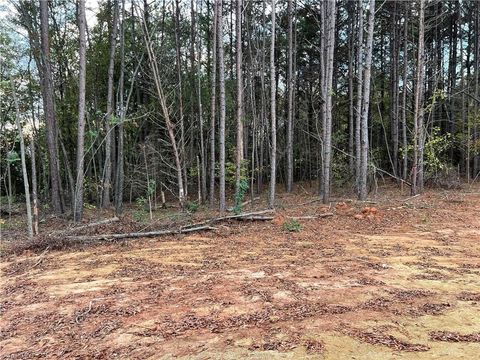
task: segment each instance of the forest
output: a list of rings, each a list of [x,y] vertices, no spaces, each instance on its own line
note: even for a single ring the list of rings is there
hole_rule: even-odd
[[[457,325],[471,313],[480,296],[479,234],[480,156],[480,0],[38,0],[7,0],[0,3],[0,223],[2,286],[0,344],[10,350],[8,359],[39,356],[30,346],[35,338],[48,358],[146,358],[169,357],[216,358],[226,350],[231,358],[256,357],[268,350],[273,358],[287,354],[293,358],[368,358],[369,351],[386,358],[399,351],[427,358],[443,353],[468,358],[480,350],[480,322]],[[45,310],[30,310],[34,320],[16,325],[14,319],[31,303],[45,303]],[[42,334],[34,333],[35,327],[51,317],[55,323]],[[88,334],[95,353],[81,348],[80,334]],[[403,336],[391,317],[408,321]],[[417,336],[418,317],[430,332]],[[343,325],[355,318],[363,325],[353,329]],[[201,350],[195,336],[210,342]],[[58,332],[69,338],[67,345],[55,337]],[[186,310],[174,309],[176,295]],[[113,295],[115,290],[130,300],[123,302]],[[312,325],[307,322],[323,320],[332,325]],[[367,299],[379,290],[385,297]],[[390,323],[372,327],[379,318]],[[443,316],[442,320],[423,320],[431,316]],[[151,340],[163,340],[149,350]],[[160,301],[151,291],[166,295]],[[142,278],[144,287],[133,286]],[[355,286],[347,280],[355,275]]]

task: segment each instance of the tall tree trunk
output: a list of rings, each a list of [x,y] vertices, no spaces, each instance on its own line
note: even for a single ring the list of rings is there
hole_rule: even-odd
[[[124,94],[125,55],[125,0],[122,0],[121,14],[120,43],[120,49],[121,63],[119,83],[119,109],[120,121],[118,127],[117,152],[117,162],[115,188],[115,211],[118,216],[123,212],[123,198],[124,176],[124,123],[126,114]],[[135,74],[131,80],[133,85]]]
[[[33,236],[32,213],[31,208],[29,184],[26,161],[25,148],[22,126],[20,122],[20,112],[19,105],[13,80],[11,80],[11,85],[12,93],[14,101],[15,109],[15,118],[20,144],[21,160],[23,180],[25,194],[25,198],[27,213],[27,228],[29,237],[32,238]]]
[[[474,48],[475,52],[474,57],[475,70],[474,71],[474,95],[476,100],[474,110],[475,116],[478,120],[480,108],[479,100],[480,92],[480,2],[475,2],[475,6],[474,31],[474,40],[475,38]],[[474,123],[473,132],[473,138],[475,146],[475,152],[473,160],[473,170],[474,180],[480,172],[480,151],[479,147],[480,139],[480,127],[479,122],[477,119]]]
[[[85,0],[78,0],[78,18],[79,40],[79,88],[78,111],[77,151],[77,172],[74,197],[73,201],[74,205],[73,214],[74,212],[74,221],[79,223],[82,219],[83,211],[84,175],[84,148],[85,126],[85,106],[86,84],[86,29],[85,6]]]
[[[349,168],[352,175],[355,171],[355,162],[354,143],[355,127],[354,120],[355,122],[354,99],[354,28],[354,24],[356,15],[355,12],[354,2],[348,2],[349,16],[349,23],[348,27],[349,31],[348,48],[348,87],[349,109],[349,127],[348,125],[349,133],[348,151],[349,157]]]
[[[399,135],[398,132],[399,127],[398,114],[398,100],[399,86],[398,77],[399,53],[397,23],[397,2],[394,2],[393,7],[392,28],[391,55],[392,59],[391,72],[392,79],[391,84],[391,135],[393,152],[392,157],[392,170],[394,175],[397,176],[398,170]]]
[[[360,192],[361,166],[361,129],[362,107],[362,103],[363,95],[362,97],[363,83],[363,13],[363,0],[358,0],[358,16],[359,20],[358,22],[357,59],[357,90],[355,128],[355,145],[356,161],[355,165],[356,183],[358,196]]]
[[[60,188],[60,177],[58,159],[58,141],[57,126],[55,112],[54,97],[53,80],[50,59],[50,51],[49,38],[48,21],[49,17],[48,12],[48,1],[40,1],[40,17],[41,39],[41,48],[43,64],[43,71],[42,92],[46,124],[47,142],[49,161],[49,168],[51,187],[51,194],[53,209],[58,216],[63,213]]]
[[[327,34],[326,38],[325,77],[325,120],[324,125],[323,164],[323,180],[324,184],[323,189],[323,202],[328,203],[330,199],[330,175],[332,146],[332,96],[333,90],[332,85],[333,79],[334,57],[335,33],[336,7],[336,1],[327,1],[322,3],[326,6],[325,12],[327,25],[326,30]]]
[[[293,106],[294,78],[293,73],[293,9],[292,0],[288,0],[287,10],[288,14],[288,64],[287,87],[288,94],[287,113],[287,177],[286,190],[290,193],[293,189],[293,172],[294,168],[293,151],[293,111],[294,113]]]
[[[368,32],[366,46],[366,54],[365,67],[364,71],[362,112],[361,121],[361,150],[360,175],[359,198],[361,200],[365,200],[367,196],[367,185],[368,163],[369,140],[368,137],[368,118],[370,98],[371,62],[372,64],[373,42],[375,11],[375,0],[370,0],[368,23]]]
[[[425,26],[424,22],[425,10],[425,0],[420,0],[419,23],[417,59],[416,80],[414,115],[414,161],[412,175],[412,185],[411,189],[413,196],[423,191],[423,151],[424,137],[423,125],[424,110],[423,106],[424,90],[424,76],[425,71],[424,66],[425,57],[424,44],[424,40]]]
[[[236,66],[237,104],[237,114],[236,153],[235,184],[235,191],[237,195],[240,190],[241,174],[244,150],[243,149],[244,141],[243,137],[244,115],[244,97],[243,93],[242,54],[242,16],[243,0],[236,0]]]
[[[408,81],[408,26],[409,6],[408,2],[405,2],[404,34],[403,67],[404,65],[403,71],[402,88],[403,86],[402,101],[402,152],[403,162],[402,169],[403,167],[402,176],[405,181],[408,177],[408,149],[407,126],[407,95],[408,89],[407,85]]]
[[[196,32],[198,33],[197,50],[198,57],[197,66],[197,95],[198,117],[200,129],[200,137],[201,167],[199,168],[201,185],[201,201],[204,202],[206,198],[207,194],[207,181],[206,158],[206,152],[205,148],[203,115],[202,96],[202,91],[201,74],[202,44],[200,30],[199,21],[195,21],[196,27]],[[202,0],[198,0],[197,4],[198,8],[198,15],[192,12],[193,19],[195,19],[195,15],[200,16],[202,13]]]
[[[215,198],[215,139],[216,97],[216,85],[217,63],[217,42],[218,22],[219,2],[215,0],[214,9],[214,13],[212,35],[212,63],[211,80],[210,117],[210,175],[209,198],[210,206],[213,207]]]
[[[219,0],[218,11],[218,28],[217,32],[218,38],[218,45],[219,77],[220,105],[219,134],[219,151],[220,173],[219,186],[220,212],[225,212],[226,208],[225,195],[225,134],[226,109],[225,88],[225,67],[224,56],[223,33],[223,0]]]
[[[179,118],[180,128],[180,155],[182,166],[183,179],[185,187],[185,196],[187,196],[188,189],[186,163],[185,140],[184,110],[183,105],[183,93],[182,70],[181,66],[180,39],[180,13],[179,0],[175,0],[175,13],[174,17],[175,29],[175,37],[176,57],[177,79],[178,93]]]
[[[32,189],[33,216],[32,218],[33,222],[33,234],[38,236],[39,232],[38,226],[39,222],[38,201],[37,188],[38,190],[37,179],[36,158],[35,141],[35,137],[32,132],[30,144],[31,160],[31,167]],[[33,122],[35,120],[32,118]]]
[[[107,105],[105,121],[106,121],[105,150],[105,160],[103,172],[102,191],[102,207],[106,208],[110,206],[110,199],[112,175],[112,144],[113,102],[114,92],[113,88],[114,84],[114,74],[115,56],[117,32],[118,10],[118,1],[114,0],[113,5],[113,14],[112,27],[110,41],[110,51],[109,56],[108,77],[107,100]]]
[[[168,134],[174,157],[177,180],[179,204],[182,209],[184,207],[185,195],[183,181],[182,166],[174,130],[175,126],[171,119],[170,112],[160,76],[160,72],[156,56],[153,49],[148,27],[145,18],[143,17],[142,29],[148,56],[158,98],[167,129]]]
[[[270,83],[271,99],[270,103],[271,107],[271,163],[270,176],[269,207],[273,209],[275,200],[276,180],[276,109],[276,83],[275,60],[275,34],[276,28],[275,24],[276,16],[276,0],[271,0],[271,19],[272,23],[271,27],[270,62]]]

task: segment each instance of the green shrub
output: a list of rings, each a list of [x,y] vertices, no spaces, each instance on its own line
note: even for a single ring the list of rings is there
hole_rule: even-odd
[[[238,190],[235,194],[235,205],[233,209],[233,212],[238,215],[242,212],[242,203],[245,195],[249,188],[249,184],[247,179],[243,177],[240,181]]]
[[[299,232],[301,229],[301,224],[297,221],[299,220],[292,219],[287,221],[283,224],[283,230],[290,232]]]
[[[190,213],[194,213],[198,210],[199,206],[200,205],[196,202],[187,202],[185,205],[185,209]]]

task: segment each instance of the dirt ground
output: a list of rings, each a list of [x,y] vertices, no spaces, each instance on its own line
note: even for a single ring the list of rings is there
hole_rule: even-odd
[[[339,200],[328,207],[313,201],[303,188],[293,195],[281,194],[275,220],[266,222],[230,222],[218,224],[216,231],[84,246],[65,250],[28,251],[4,257],[1,264],[0,327],[0,359],[167,359],[171,358],[206,359],[478,359],[480,347],[480,191],[478,187],[461,190],[435,190],[411,199],[392,188],[381,189],[375,204]],[[335,213],[331,218],[300,219],[301,231],[289,232],[282,226],[289,216],[320,214],[327,211]],[[108,226],[94,231],[111,231],[128,225],[118,223],[112,230]],[[209,215],[200,211],[196,217]],[[48,231],[48,221],[41,229]]]

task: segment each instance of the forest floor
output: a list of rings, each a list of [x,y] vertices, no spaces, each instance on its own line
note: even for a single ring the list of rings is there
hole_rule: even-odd
[[[391,187],[381,188],[374,205],[351,201],[322,205],[300,188],[294,195],[279,194],[276,218],[270,222],[232,222],[217,224],[215,231],[81,246],[63,249],[29,250],[4,256],[1,263],[0,328],[0,359],[113,359],[161,359],[165,358],[212,359],[310,359],[478,359],[480,347],[480,186],[460,190],[429,190],[423,195],[411,199]],[[300,220],[300,232],[288,232],[282,224],[290,217],[328,212],[335,213],[332,217]],[[131,229],[126,217],[122,222],[88,230],[90,234]],[[61,226],[60,220],[54,219],[42,224],[43,232]],[[200,209],[191,220],[212,216]],[[368,216],[358,216],[366,206],[375,206]]]

